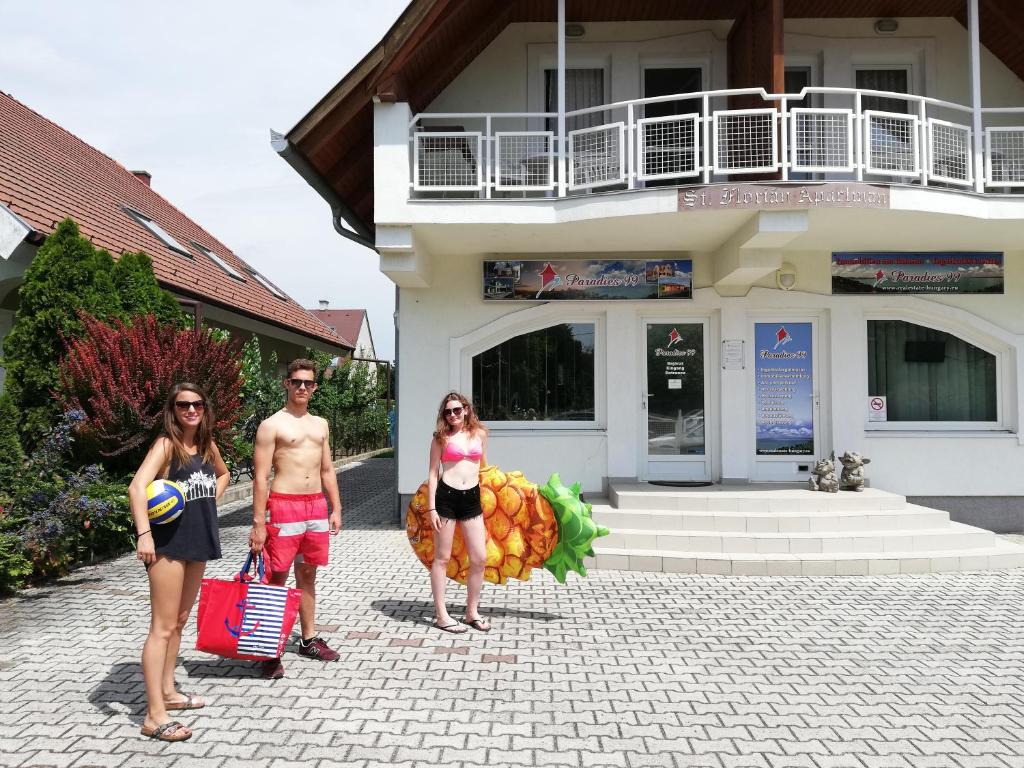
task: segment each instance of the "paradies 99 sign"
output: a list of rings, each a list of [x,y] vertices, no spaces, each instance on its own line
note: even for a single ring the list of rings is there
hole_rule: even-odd
[[[601,260],[505,260],[484,262],[483,297],[485,301],[611,300],[675,300],[692,298],[692,261],[687,259],[628,260],[605,259]]]

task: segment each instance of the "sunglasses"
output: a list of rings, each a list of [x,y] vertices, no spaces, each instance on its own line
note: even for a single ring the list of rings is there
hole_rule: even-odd
[[[204,411],[206,404],[204,400],[198,400],[196,401],[175,401],[174,406],[180,411],[187,412],[190,408],[194,408],[198,412]]]
[[[317,385],[315,381],[297,378],[291,378],[287,380],[291,386],[297,389],[304,387],[311,390],[316,388]]]
[[[443,410],[443,415],[446,417],[454,415],[454,416],[458,416],[462,414],[465,409],[461,406],[451,408],[447,408]]]

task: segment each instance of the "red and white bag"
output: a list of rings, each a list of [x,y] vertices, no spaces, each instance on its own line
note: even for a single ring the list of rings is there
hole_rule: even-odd
[[[198,612],[198,633],[196,649],[227,658],[250,660],[264,660],[280,657],[297,616],[302,594],[302,590],[268,584],[262,553],[255,560],[257,579],[249,572],[254,565],[251,551],[242,569],[232,580],[206,578],[202,581]]]

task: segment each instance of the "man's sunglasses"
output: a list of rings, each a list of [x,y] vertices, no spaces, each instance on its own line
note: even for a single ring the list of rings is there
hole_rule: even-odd
[[[451,408],[447,408],[443,410],[443,415],[446,417],[454,415],[454,416],[458,416],[462,414],[465,409],[461,406]]]
[[[287,380],[291,386],[297,389],[304,387],[311,390],[316,388],[317,385],[315,381],[297,378],[291,378]]]
[[[194,408],[198,413],[205,409],[206,404],[204,400],[199,400],[197,401],[175,401],[174,405],[179,411],[187,412],[190,408]]]

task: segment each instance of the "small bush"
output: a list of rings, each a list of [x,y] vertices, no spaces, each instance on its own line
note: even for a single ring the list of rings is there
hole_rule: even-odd
[[[108,466],[131,467],[161,430],[163,405],[172,386],[183,381],[193,382],[205,390],[215,413],[215,438],[222,448],[231,444],[232,430],[241,413],[240,391],[241,387],[239,347],[236,342],[218,342],[210,330],[183,330],[163,325],[153,316],[137,318],[132,326],[118,320],[108,324],[83,315],[84,334],[72,342],[60,368],[58,398],[65,410],[80,411],[84,417],[77,430],[84,456],[102,457]]]

